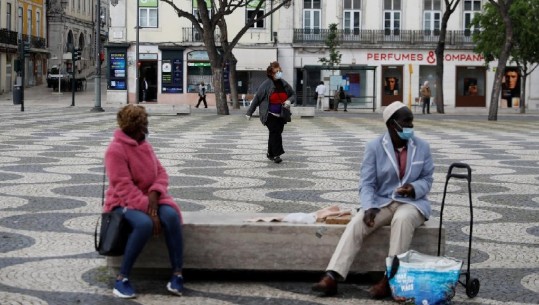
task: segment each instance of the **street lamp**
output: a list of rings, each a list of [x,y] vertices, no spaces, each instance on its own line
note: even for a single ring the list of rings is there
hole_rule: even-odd
[[[136,8],[136,48],[135,61],[136,65],[135,67],[136,71],[135,88],[136,88],[135,93],[135,99],[137,105],[139,102],[139,79],[140,75],[139,66],[139,31],[140,27],[139,12],[139,0],[136,0],[137,3]]]
[[[94,23],[95,21],[95,42],[96,40],[94,59],[95,57],[95,77],[94,79],[95,83],[94,88],[95,102],[94,106],[91,110],[91,112],[103,112],[104,110],[101,106],[101,65],[100,54],[101,46],[100,48],[101,42],[101,4],[100,0],[97,0],[95,18]]]

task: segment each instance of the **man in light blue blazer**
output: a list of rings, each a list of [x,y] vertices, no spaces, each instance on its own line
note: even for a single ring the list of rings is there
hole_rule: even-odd
[[[431,189],[433,178],[434,167],[429,144],[413,134],[413,114],[403,102],[396,101],[389,105],[383,112],[383,118],[387,128],[387,132],[375,139],[367,143],[360,173],[360,200],[361,208],[347,226],[330,261],[325,274],[321,280],[312,287],[313,291],[321,292],[327,295],[333,295],[337,293],[337,281],[345,279],[354,260],[361,249],[364,238],[382,226],[391,225],[390,243],[388,256],[394,256],[405,252],[409,249],[415,229],[424,223],[431,215],[431,206],[427,196]],[[385,275],[382,280],[370,289],[371,297],[379,299],[391,296],[388,280]]]

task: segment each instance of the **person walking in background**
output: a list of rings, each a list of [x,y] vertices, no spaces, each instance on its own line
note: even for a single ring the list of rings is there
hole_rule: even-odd
[[[343,87],[341,85],[335,94],[334,104],[334,110],[337,111],[338,111],[338,107],[341,102],[344,104],[344,111],[347,112],[347,105],[346,94]]]
[[[152,235],[157,235],[164,231],[165,239],[168,249],[170,261],[172,268],[172,276],[166,286],[167,290],[176,295],[182,294],[184,284],[182,275],[183,261],[183,245],[181,213],[179,207],[168,193],[169,177],[155,154],[151,144],[147,140],[148,132],[148,116],[144,107],[130,104],[124,107],[117,113],[117,120],[119,128],[114,132],[114,136],[105,153],[105,165],[109,183],[103,208],[104,212],[123,213],[125,219],[131,228],[120,269],[115,282],[113,290],[114,295],[121,298],[132,298],[136,297],[135,291],[128,279],[133,266],[137,258]]]
[[[430,104],[431,92],[428,81],[425,81],[423,86],[421,87],[420,92],[421,97],[422,101],[422,113],[425,114],[425,109],[427,110],[427,114],[430,114]]]
[[[326,88],[323,81],[320,81],[320,82],[316,88],[315,87],[315,91],[317,95],[317,104],[316,108],[320,110],[322,110],[323,106],[324,97],[326,89]]]
[[[145,76],[144,78],[143,76],[142,81],[142,102],[145,103],[148,101],[148,91],[149,87],[148,82]]]
[[[199,84],[198,92],[199,98],[197,105],[194,107],[198,108],[201,102],[203,102],[206,109],[207,107],[206,95],[206,91],[207,89],[203,81]]]
[[[286,121],[280,117],[282,107],[288,107],[296,102],[296,96],[294,90],[286,81],[282,79],[282,70],[278,62],[274,60],[267,68],[266,73],[268,78],[260,85],[254,97],[246,114],[246,118],[250,119],[256,108],[259,107],[259,117],[263,125],[267,126],[269,133],[267,153],[266,155],[268,159],[276,163],[282,163],[281,155],[285,153],[282,142],[282,134]]]
[[[335,295],[337,291],[337,281],[345,279],[353,262],[362,249],[364,239],[376,230],[386,225],[391,225],[390,242],[388,256],[393,256],[404,253],[409,249],[415,229],[426,221],[431,215],[431,204],[427,196],[431,189],[433,181],[434,165],[429,144],[423,140],[415,136],[413,132],[413,114],[401,101],[395,101],[383,110],[383,119],[387,129],[385,133],[367,143],[360,172],[360,198],[361,208],[348,224],[337,246],[327,267],[325,274],[320,281],[312,286],[313,291],[321,292],[327,295]],[[387,297],[391,294],[387,275],[370,289],[370,296],[377,299]],[[373,249],[364,249],[368,251]]]

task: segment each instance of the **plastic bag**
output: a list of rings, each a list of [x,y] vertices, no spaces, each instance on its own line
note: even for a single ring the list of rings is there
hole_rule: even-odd
[[[293,213],[286,215],[282,220],[282,222],[298,223],[305,224],[313,224],[315,223],[317,218],[315,213]]]
[[[393,297],[403,298],[407,298],[407,304],[426,305],[438,305],[449,304],[455,293],[456,286],[459,278],[462,265],[462,260],[446,257],[426,255],[412,250],[410,250],[397,256],[397,261],[392,257],[386,257],[386,268]]]

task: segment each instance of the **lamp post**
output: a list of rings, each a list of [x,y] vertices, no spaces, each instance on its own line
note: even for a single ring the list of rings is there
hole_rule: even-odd
[[[139,102],[139,79],[140,75],[139,66],[139,31],[140,27],[139,14],[139,4],[140,6],[139,0],[136,0],[137,4],[136,5],[136,48],[135,61],[136,67],[135,65],[136,72],[135,77],[136,75],[135,84],[135,94],[136,104],[140,103]]]
[[[94,79],[95,83],[94,88],[95,102],[94,106],[91,110],[91,112],[104,112],[104,110],[101,106],[101,62],[100,58],[101,40],[100,36],[101,32],[101,4],[100,0],[97,0],[97,4],[95,18],[95,39],[96,43],[95,44],[95,77]]]

